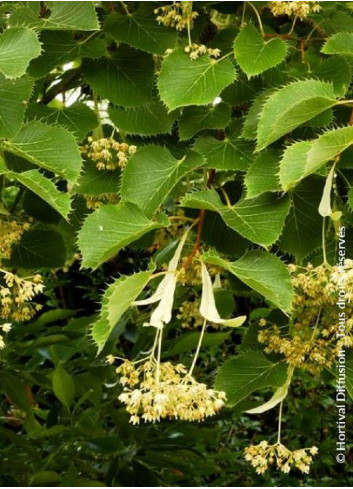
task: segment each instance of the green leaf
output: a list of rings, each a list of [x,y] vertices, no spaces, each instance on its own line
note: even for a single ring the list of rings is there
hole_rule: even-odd
[[[182,114],[179,120],[179,130],[180,140],[188,140],[201,130],[208,129],[224,129],[229,124],[230,116],[230,108],[228,104],[222,102],[215,105],[211,105],[207,107],[190,106],[183,109]]]
[[[185,207],[195,209],[203,209],[216,212],[221,212],[226,206],[222,204],[219,196],[215,189],[203,191],[198,191],[191,193],[185,195],[182,199],[180,203],[181,207]]]
[[[174,48],[177,37],[177,33],[175,29],[167,28],[157,22],[154,7],[149,1],[145,3],[141,3],[139,8],[133,13],[121,15],[119,12],[108,16],[105,23],[104,30],[110,34],[115,41],[122,42],[136,48],[150,53],[163,55],[167,49]]]
[[[164,345],[165,354],[163,352],[163,358],[174,357],[172,356],[183,354],[181,353],[190,352],[196,350],[199,340],[200,336],[199,332],[196,331],[180,335],[177,339],[171,340],[167,340]],[[205,333],[203,337],[202,348],[208,348],[218,346],[223,344],[228,339],[231,334],[231,331],[227,332]]]
[[[275,88],[271,88],[264,91],[259,94],[255,99],[246,117],[242,131],[242,137],[246,139],[252,140],[256,140],[257,136],[257,132],[259,120],[263,105],[268,98],[275,92]]]
[[[226,224],[245,238],[255,243],[267,246],[275,242],[278,238],[282,230],[285,219],[289,211],[290,202],[287,196],[281,198],[267,193],[252,199],[242,199],[234,205],[230,207],[223,204],[215,190],[209,190],[187,194],[182,200],[180,206],[185,207],[210,210],[219,213]]]
[[[258,124],[257,151],[261,150],[302,124],[335,105],[336,101],[333,84],[316,80],[306,80],[304,81],[296,81],[282,88],[270,95],[263,107]]]
[[[353,32],[338,32],[338,33],[329,38],[322,47],[321,52],[325,54],[331,54],[331,55],[335,54],[347,56],[353,56]]]
[[[233,262],[229,262],[223,259],[211,252],[203,255],[203,260],[207,262],[221,267],[227,270],[238,278],[247,285],[262,295],[269,301],[274,304],[279,308],[286,312],[290,311],[293,297],[293,291],[289,271],[285,265],[277,256],[261,250],[254,250],[247,253],[237,261]]]
[[[172,113],[168,113],[164,105],[159,102],[153,102],[141,107],[126,109],[122,107],[115,107],[110,104],[108,112],[111,120],[118,129],[130,134],[145,136],[149,136],[161,134],[170,134],[176,115]]]
[[[103,170],[98,170],[93,161],[89,161],[84,164],[82,173],[81,173],[77,184],[74,189],[75,192],[80,194],[96,196],[108,193],[117,194],[120,184],[121,173],[119,171]]]
[[[279,246],[283,251],[294,255],[297,259],[301,260],[306,257],[309,253],[321,245],[322,222],[318,213],[318,209],[322,194],[324,181],[321,178],[313,176],[306,179],[292,191],[290,195],[291,201],[291,208],[284,227],[283,232],[279,241]]]
[[[215,60],[206,55],[204,55],[195,60],[191,60],[189,56],[180,49],[178,49],[166,57],[162,64],[162,68],[159,76],[158,85],[161,99],[167,106],[169,110],[188,105],[205,105],[211,103],[220,93],[223,89],[234,81],[236,75],[234,67],[230,60],[226,59]]]
[[[226,131],[224,139],[217,139],[211,136],[202,135],[195,141],[194,150],[202,154],[207,160],[206,167],[218,170],[233,170],[246,171],[253,160],[253,144],[245,140],[240,137],[240,128],[238,124],[232,124]]]
[[[44,18],[41,14],[39,2],[21,2],[23,6],[19,6],[10,17],[9,22],[11,26],[28,26],[38,30],[42,29],[49,30],[67,30],[90,31],[99,30],[99,24],[95,9],[95,2],[89,1],[82,2],[62,1],[49,1],[45,2],[48,9]]]
[[[0,36],[0,70],[7,78],[16,78],[24,75],[31,60],[39,56],[41,51],[41,46],[34,31],[24,27],[13,27],[5,30]]]
[[[343,58],[339,57],[330,57],[332,58],[325,59],[319,64],[313,72],[314,75],[318,78],[325,81],[332,82],[336,96],[341,97],[345,94],[350,84],[352,75],[350,66]]]
[[[284,60],[287,54],[288,47],[286,42],[278,38],[273,38],[265,41],[262,36],[252,24],[248,24],[240,31],[234,42],[234,52],[235,58],[239,65],[249,78],[259,74],[277,65]]]
[[[320,169],[327,162],[334,159],[352,144],[353,140],[353,126],[348,126],[325,132],[312,142],[304,141],[297,142],[286,148],[280,163],[280,170],[279,175],[281,184],[283,189],[287,190],[295,186],[297,182]]]
[[[247,239],[251,241],[262,245],[267,246],[275,242],[278,238],[283,228],[284,222],[289,210],[290,204],[289,200],[286,196],[281,198],[276,195],[272,195],[267,193],[251,199],[243,199],[237,203],[232,209],[224,209],[221,214],[226,224]]]
[[[305,169],[305,174],[307,175],[316,171],[327,162],[334,159],[339,154],[350,146],[353,142],[353,126],[349,126],[327,131],[317,138],[312,144],[307,154],[307,159]]]
[[[14,80],[7,79],[0,73],[0,138],[10,138],[16,135],[20,129],[23,121],[27,101],[31,95],[33,82],[25,76]]]
[[[19,133],[11,140],[2,143],[5,150],[26,159],[36,165],[58,174],[72,183],[76,181],[81,170],[81,158],[79,150],[73,135],[65,129],[58,127],[47,125],[37,121],[32,121],[23,126]]]
[[[240,257],[251,246],[251,242],[242,237],[235,231],[227,226],[220,214],[213,212],[206,212],[202,232],[202,241],[213,248],[217,251],[232,257]]]
[[[42,31],[40,39],[42,43],[42,55],[31,61],[28,71],[30,75],[37,78],[42,77],[54,69],[70,62],[84,58],[98,58],[106,55],[106,46],[102,39],[98,38],[90,38],[87,36],[83,39],[77,39],[77,32]]]
[[[47,178],[37,170],[29,170],[21,173],[9,172],[8,171],[7,176],[14,178],[28,188],[56,210],[60,214],[61,214],[66,220],[71,209],[71,203],[69,195],[63,192],[60,192],[52,181]]]
[[[122,203],[118,205],[106,205],[98,209],[87,217],[78,235],[78,244],[82,254],[82,266],[87,268],[89,267],[94,269],[117,254],[119,250],[141,237],[148,232],[168,225],[168,221],[163,215],[154,221],[149,220],[136,205],[129,203]]]
[[[64,368],[59,364],[53,373],[52,382],[53,390],[55,395],[64,406],[69,410],[72,403],[74,399],[75,389],[74,382],[72,376],[66,372]]]
[[[36,270],[40,268],[47,269],[59,268],[65,266],[66,256],[65,242],[61,234],[53,230],[31,230],[24,233],[20,241],[13,246],[12,251],[11,258],[8,263],[11,267],[32,270]]]
[[[21,378],[8,372],[1,370],[0,373],[0,385],[2,390],[6,395],[11,403],[18,408],[27,413],[31,413],[31,408],[25,385]]]
[[[152,269],[144,272],[140,272],[130,276],[123,276],[116,280],[108,287],[103,296],[100,314],[98,321],[93,324],[92,331],[92,337],[98,347],[98,354],[101,352],[113,329],[122,316],[130,306],[132,302],[136,299],[148,282],[153,272]]]
[[[353,19],[349,11],[330,9],[326,10],[326,7],[324,10],[319,12],[320,13],[315,14],[315,21],[320,27],[325,32],[331,35],[341,31],[349,32],[353,32]]]
[[[95,10],[95,2],[89,1],[80,2],[66,1],[50,1],[45,2],[50,10],[50,15],[47,19],[43,19],[43,29],[68,30],[84,30],[86,31],[99,30],[99,24]]]
[[[259,90],[263,89],[263,80],[259,77],[248,79],[243,73],[239,73],[239,76],[236,81],[224,89],[220,95],[222,99],[230,105],[235,106],[248,103],[252,101],[256,96]]]
[[[10,214],[10,213],[6,208],[2,202],[0,200],[0,215],[4,215],[9,216]]]
[[[293,187],[304,177],[308,151],[311,147],[311,143],[308,141],[299,141],[287,147],[284,152],[280,164],[279,178],[282,188],[287,191]]]
[[[277,152],[271,148],[258,155],[246,174],[244,182],[247,189],[247,198],[252,198],[267,192],[277,192],[281,190],[281,187],[278,175],[279,167],[279,157]]]
[[[154,70],[152,56],[124,45],[121,45],[111,58],[103,58],[96,60],[85,60],[83,64],[83,72],[92,89],[103,98],[110,100],[113,104],[120,105],[127,107],[134,107],[143,105],[151,101]]]
[[[36,104],[31,104],[28,109],[26,115],[28,119],[35,119],[50,125],[52,124],[63,127],[73,133],[77,141],[82,141],[90,131],[94,129],[98,124],[98,120],[94,111],[81,102],[77,102],[68,107],[57,108]]]
[[[217,390],[225,391],[227,396],[227,406],[234,406],[254,392],[260,389],[268,387],[280,387],[285,383],[287,375],[285,363],[274,363],[268,360],[261,352],[255,351],[250,351],[242,354],[237,357],[229,359],[221,368],[216,376],[214,388]]]
[[[180,160],[176,159],[166,148],[159,146],[145,146],[138,150],[137,153],[130,158],[123,173],[121,192],[122,198],[139,206],[146,216],[152,216],[163,202],[174,187],[186,174],[204,164],[204,159],[197,153],[190,151]]]

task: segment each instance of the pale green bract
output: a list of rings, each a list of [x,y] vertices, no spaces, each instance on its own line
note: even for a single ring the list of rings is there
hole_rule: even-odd
[[[245,411],[249,414],[261,414],[274,408],[280,403],[287,397],[290,384],[294,368],[292,367],[288,369],[288,376],[285,383],[281,386],[276,389],[272,397],[268,401],[261,405],[255,408]]]

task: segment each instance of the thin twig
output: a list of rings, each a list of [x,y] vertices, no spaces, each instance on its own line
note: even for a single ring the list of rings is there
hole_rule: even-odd
[[[195,255],[196,255],[200,247],[202,231],[203,229],[205,214],[205,209],[201,209],[199,215],[198,224],[196,234],[196,238],[193,249],[191,253],[188,257],[183,266],[184,269],[187,269]],[[207,180],[206,186],[208,189],[211,188],[215,173],[215,170],[212,169],[209,174],[208,181]]]

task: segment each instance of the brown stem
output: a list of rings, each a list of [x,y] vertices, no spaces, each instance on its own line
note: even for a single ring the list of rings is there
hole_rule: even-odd
[[[204,225],[205,213],[205,209],[201,209],[199,214],[198,227],[197,225],[196,237],[193,249],[191,253],[188,257],[183,266],[184,269],[188,269],[187,268],[190,264],[192,260],[199,250],[201,242],[201,238],[203,226]],[[215,175],[215,171],[216,170],[212,169],[209,174],[208,179],[206,184],[206,188],[211,188],[212,184]]]
[[[304,39],[301,39],[299,43],[299,48],[301,56],[301,62],[304,63],[305,63],[305,43]]]
[[[289,34],[275,34],[265,33],[263,37],[266,38],[278,38],[283,39],[294,40],[298,42],[304,41],[305,43],[312,42],[323,42],[327,40],[327,38],[323,37],[313,37],[308,39],[306,38],[299,38],[293,35]]]

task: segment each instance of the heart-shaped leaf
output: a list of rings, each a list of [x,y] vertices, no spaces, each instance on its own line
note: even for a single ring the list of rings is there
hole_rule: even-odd
[[[276,38],[271,38],[265,41],[262,36],[253,25],[249,24],[243,28],[235,39],[234,48],[234,54],[237,62],[249,78],[259,74],[277,65],[286,58],[288,46],[282,39]]]

